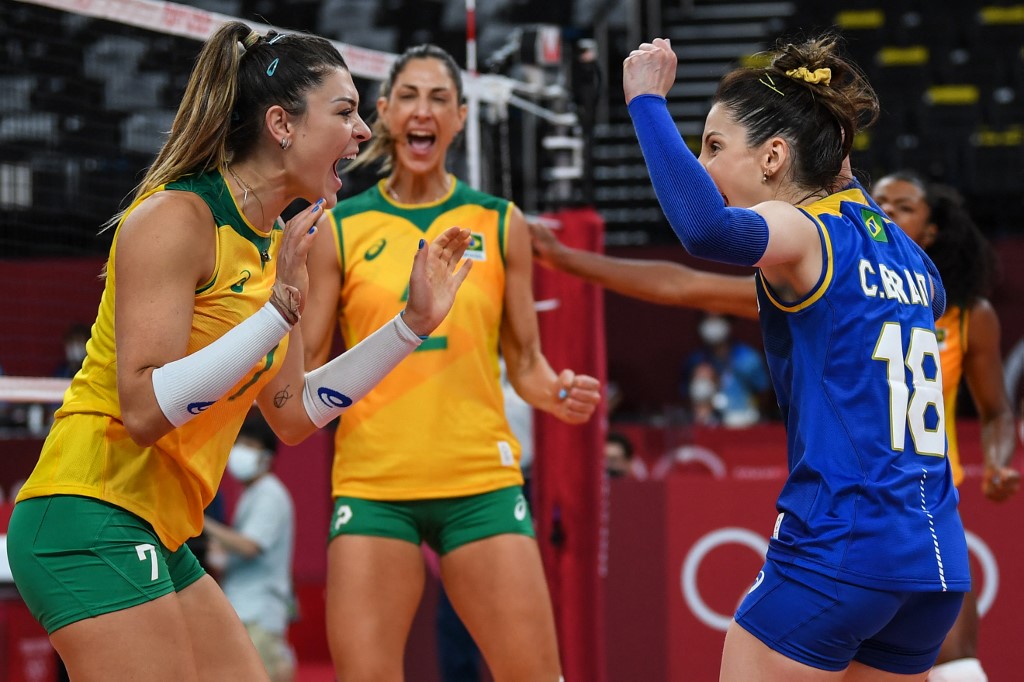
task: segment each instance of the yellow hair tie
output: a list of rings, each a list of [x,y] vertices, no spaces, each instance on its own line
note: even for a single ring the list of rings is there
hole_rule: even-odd
[[[825,86],[829,86],[831,79],[831,68],[821,68],[810,71],[805,67],[802,66],[798,68],[786,71],[785,75],[795,80],[801,80],[813,84],[821,83]]]

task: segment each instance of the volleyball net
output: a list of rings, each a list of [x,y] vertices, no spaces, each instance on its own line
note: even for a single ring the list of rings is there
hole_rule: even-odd
[[[261,32],[294,30],[178,3],[155,0],[18,0],[0,3],[0,37],[8,52],[0,67],[0,139],[5,151],[0,168],[0,209],[13,212],[4,222],[8,228],[35,223],[57,193],[62,210],[51,218],[64,222],[71,245],[87,246],[82,237],[115,213],[163,143],[188,79],[199,45],[227,21],[242,21]],[[468,183],[486,191],[499,191],[510,184],[496,180],[509,172],[495,164],[510,163],[509,155],[488,151],[508,148],[507,141],[491,141],[481,133],[481,126],[491,126],[496,135],[506,134],[509,108],[517,108],[539,122],[560,127],[559,137],[576,124],[576,114],[550,103],[567,98],[560,79],[519,79],[497,74],[477,74],[474,63],[463,75],[469,111],[465,133],[464,157],[454,159]],[[358,83],[383,81],[398,55],[334,40]],[[475,61],[475,12],[467,10],[466,53]],[[200,4],[242,9],[242,0],[205,0]],[[376,86],[363,88],[364,109],[371,109],[377,93]],[[553,41],[550,29],[534,40]],[[555,68],[560,67],[560,50],[553,51]],[[357,16],[334,20],[358,24]],[[556,27],[551,27],[556,45],[560,39]]]
[[[0,65],[0,238],[3,259],[14,261],[0,275],[5,291],[14,293],[0,319],[6,330],[0,338],[0,404],[59,403],[66,383],[45,380],[64,359],[64,335],[71,325],[91,324],[102,287],[96,277],[109,249],[111,232],[99,233],[100,226],[121,208],[166,138],[201,44],[223,24],[237,19],[261,32],[294,30],[193,6],[159,0],[6,0],[0,3],[0,44],[5,46]],[[511,182],[506,181],[509,150],[507,120],[512,108],[546,126],[572,127],[576,114],[552,105],[552,88],[559,90],[558,79],[516,78],[494,73],[478,75],[472,67],[464,73],[465,90],[473,113],[468,120],[464,147],[453,151],[453,164],[470,183],[486,191],[511,196]],[[362,91],[363,109],[372,109],[378,82],[385,78],[398,55],[334,40]],[[242,0],[203,0],[196,5],[242,10]],[[467,32],[467,55],[473,55],[472,31]],[[473,27],[472,3],[468,4],[467,28]],[[360,186],[346,177],[346,193]],[[357,17],[343,17],[337,20],[356,24]],[[496,144],[495,135],[506,135],[504,143]],[[559,49],[547,47],[559,62]],[[543,35],[548,44],[560,37]]]

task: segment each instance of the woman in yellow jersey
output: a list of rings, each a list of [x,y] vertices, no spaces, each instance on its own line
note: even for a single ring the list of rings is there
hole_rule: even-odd
[[[959,461],[954,417],[961,377],[965,378],[982,422],[982,448],[985,460],[983,493],[994,501],[1003,501],[1018,491],[1020,476],[1013,464],[1016,443],[1013,413],[1004,389],[1000,343],[1000,324],[995,311],[986,297],[992,284],[994,264],[991,248],[967,213],[960,198],[949,188],[926,184],[913,173],[899,172],[885,176],[875,183],[873,195],[882,210],[931,256],[946,286],[948,309],[936,323],[943,377],[948,452],[957,486],[963,481],[963,469]],[[534,251],[543,265],[575,275],[622,294],[657,303],[702,308],[757,319],[754,278],[706,272],[673,262],[617,258],[566,247],[542,224],[530,224]],[[937,667],[930,673],[929,682],[978,682],[986,679],[976,658],[978,616],[975,596],[967,594],[959,616],[940,650]]]
[[[401,679],[404,645],[425,583],[420,541],[431,543],[441,556],[441,574],[448,596],[479,646],[496,680],[557,681],[560,671],[552,610],[518,467],[520,449],[505,419],[498,361],[500,345],[512,385],[527,402],[572,424],[587,421],[599,400],[598,380],[566,370],[557,375],[541,353],[531,287],[531,256],[525,219],[512,203],[472,189],[446,171],[446,154],[467,116],[459,69],[450,55],[433,45],[408,49],[394,64],[377,100],[378,119],[366,160],[385,157],[387,177],[366,192],[341,202],[331,214],[331,239],[320,239],[309,254],[311,294],[302,323],[309,367],[326,360],[338,318],[345,343],[350,346],[403,307],[406,294],[399,257],[410,245],[457,225],[473,233],[466,255],[475,265],[450,316],[409,359],[339,423],[332,479],[335,510],[328,553],[327,624],[332,655],[339,680]]]
[[[963,470],[959,458],[954,416],[961,377],[966,380],[982,425],[981,436],[985,467],[982,485],[984,494],[995,502],[1005,500],[1018,490],[1020,474],[1013,466],[1016,438],[1013,413],[1004,387],[1000,343],[1000,322],[987,297],[993,283],[995,261],[992,249],[968,214],[959,195],[952,188],[928,184],[912,173],[898,172],[883,177],[875,185],[873,194],[882,209],[910,236],[924,248],[939,270],[946,287],[948,305],[945,313],[936,323],[943,377],[949,457],[952,465],[955,484],[959,486],[963,479]],[[959,617],[945,640],[936,664],[929,677],[929,682],[984,682],[987,678],[977,658],[978,618],[976,597],[970,593],[965,598]]]
[[[449,230],[426,249],[424,241],[402,254],[413,261],[405,318],[396,316],[362,344],[311,373],[304,373],[302,337],[294,326],[303,311],[308,285],[305,261],[323,210],[332,206],[340,184],[334,165],[354,155],[371,134],[357,113],[358,95],[344,60],[327,40],[305,35],[259,34],[233,21],[218,29],[202,48],[168,138],[127,209],[110,222],[117,225],[107,263],[105,287],[83,365],[65,395],[35,469],[20,492],[9,527],[8,552],[16,585],[76,681],[108,680],[268,680],[256,651],[226,598],[183,543],[202,530],[203,510],[217,490],[232,444],[254,400],[278,435],[288,442],[299,441],[363,395],[443,320],[469,268],[455,269],[469,240],[468,231]],[[297,197],[313,203],[284,226],[277,216]]]

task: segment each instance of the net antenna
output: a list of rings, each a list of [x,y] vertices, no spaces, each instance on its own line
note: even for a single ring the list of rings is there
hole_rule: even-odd
[[[51,8],[75,14],[140,28],[164,34],[205,41],[222,25],[230,21],[241,21],[262,34],[268,31],[289,32],[285,29],[181,4],[159,0],[15,0],[23,3]],[[468,180],[473,187],[481,188],[481,147],[479,127],[480,103],[490,104],[499,119],[507,118],[509,104],[543,119],[566,123],[566,114],[553,112],[529,100],[539,90],[536,86],[497,74],[478,74],[476,63],[475,0],[466,0],[467,24],[467,71],[463,74],[470,120],[467,129]],[[344,57],[353,76],[376,81],[384,80],[398,55],[335,41],[330,41]]]

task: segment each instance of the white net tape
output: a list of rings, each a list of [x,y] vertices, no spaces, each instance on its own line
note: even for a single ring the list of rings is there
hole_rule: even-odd
[[[260,33],[272,29],[282,33],[289,30],[197,8],[160,0],[17,0],[25,3],[48,7],[72,13],[134,26],[156,32],[205,41],[223,24],[230,21],[242,21]],[[344,57],[353,76],[375,80],[384,80],[397,55],[344,43],[332,41]],[[465,72],[464,77],[467,95],[489,103],[507,103],[513,90],[533,90],[522,83],[499,75],[475,75]]]
[[[62,402],[64,393],[70,384],[70,379],[62,378],[32,377],[0,376],[0,403],[35,403],[56,404]]]

